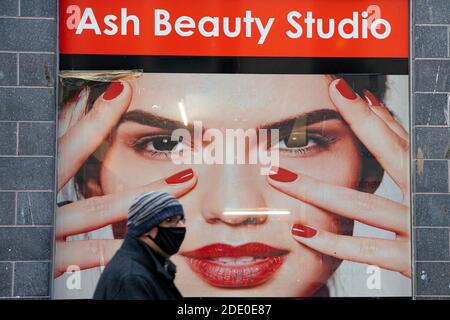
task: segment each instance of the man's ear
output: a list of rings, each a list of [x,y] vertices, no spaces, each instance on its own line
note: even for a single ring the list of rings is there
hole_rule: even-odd
[[[361,177],[359,186],[359,190],[363,192],[372,193],[376,191],[380,184],[384,174],[384,170],[379,163],[369,151],[364,147],[366,146],[361,145],[361,152],[363,161],[363,165],[361,171]]]

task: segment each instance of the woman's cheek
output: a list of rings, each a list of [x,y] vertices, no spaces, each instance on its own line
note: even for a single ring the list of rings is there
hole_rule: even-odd
[[[347,187],[351,188],[355,188],[359,185],[360,175],[362,164],[359,149],[350,142],[341,142],[340,147],[330,151],[325,151],[315,156],[300,158],[280,157],[280,167],[302,174],[302,173],[328,183]]]
[[[152,161],[137,154],[132,150],[127,147],[122,147],[114,143],[104,156],[100,173],[100,182],[103,192],[107,194],[118,192],[145,185],[152,182],[170,175],[174,168],[170,161]]]
[[[315,226],[316,228],[340,234],[351,234],[352,230],[352,222],[326,211],[302,201],[292,198],[273,188],[264,191],[264,196],[269,207],[288,209],[292,213],[284,218],[283,226],[276,225],[273,221],[269,221],[270,227],[274,234],[280,234],[287,235],[284,245],[290,250],[288,257],[284,265],[279,271],[274,279],[273,283],[270,287],[270,291],[273,296],[310,296],[326,283],[327,280],[336,269],[340,265],[341,261],[324,255],[305,246],[295,241],[290,232],[291,226],[297,223]]]
[[[298,249],[292,252],[292,253],[286,262],[285,269],[280,277],[283,281],[284,287],[289,286],[297,290],[295,296],[311,296],[321,287],[326,283],[329,278],[339,265],[340,261],[303,246],[297,243]],[[283,291],[282,285],[279,289],[281,294]]]
[[[341,139],[338,145],[329,150],[311,157],[296,158],[280,157],[280,166],[292,171],[300,173],[300,178],[302,173],[328,183],[342,186],[350,188],[358,188],[361,178],[360,174],[362,165],[359,149],[353,139]],[[292,216],[296,219],[291,223],[301,223],[313,225],[320,229],[326,230],[334,233],[350,235],[353,230],[353,222],[350,220],[326,211],[298,200],[294,200],[298,202],[295,208],[296,215]]]

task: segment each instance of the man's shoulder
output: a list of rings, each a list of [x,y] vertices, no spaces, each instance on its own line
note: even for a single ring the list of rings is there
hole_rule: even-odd
[[[150,271],[148,266],[144,265],[140,260],[133,257],[125,253],[118,252],[107,265],[104,271],[108,273],[112,276],[119,280],[124,276],[138,276],[144,278],[150,278],[151,269]]]
[[[151,285],[153,283],[152,279],[148,275],[133,271],[126,274],[120,275],[118,278],[118,283],[123,285],[124,284],[135,284],[135,283]]]
[[[141,273],[137,273],[132,271],[125,274],[109,273],[107,279],[105,279],[103,284],[99,284],[93,297],[95,299],[114,299],[147,299],[156,298],[155,285],[151,278]]]

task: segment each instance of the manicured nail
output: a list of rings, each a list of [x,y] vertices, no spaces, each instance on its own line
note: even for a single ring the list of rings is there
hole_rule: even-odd
[[[353,100],[357,98],[357,96],[353,90],[347,83],[344,79],[339,79],[339,80],[336,84],[336,88],[342,96],[346,98],[346,99]]]
[[[112,82],[104,94],[103,97],[104,100],[112,100],[118,96],[122,92],[124,87],[122,83],[119,81],[114,81],[116,82]]]
[[[317,234],[317,230],[307,226],[299,224],[294,224],[291,231],[293,235],[305,238],[311,238],[313,237]]]
[[[178,184],[186,182],[193,178],[194,174],[192,169],[188,169],[181,171],[165,179],[165,182],[168,184]]]
[[[381,104],[377,98],[368,90],[364,89],[363,92],[365,98],[371,107],[372,106],[381,106]]]
[[[295,173],[286,169],[281,168],[277,167],[272,167],[269,172],[276,172],[274,173],[269,174],[269,177],[274,180],[281,182],[291,182],[295,181],[298,177],[299,176]]]

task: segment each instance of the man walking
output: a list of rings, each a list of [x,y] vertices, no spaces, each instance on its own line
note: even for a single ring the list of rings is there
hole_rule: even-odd
[[[183,298],[174,283],[176,267],[169,258],[178,251],[184,239],[186,229],[184,225],[184,214],[182,206],[174,196],[163,192],[146,192],[137,197],[129,210],[126,237],[121,247],[103,271],[94,294],[94,299],[121,300],[129,299],[138,300],[169,300]]]

